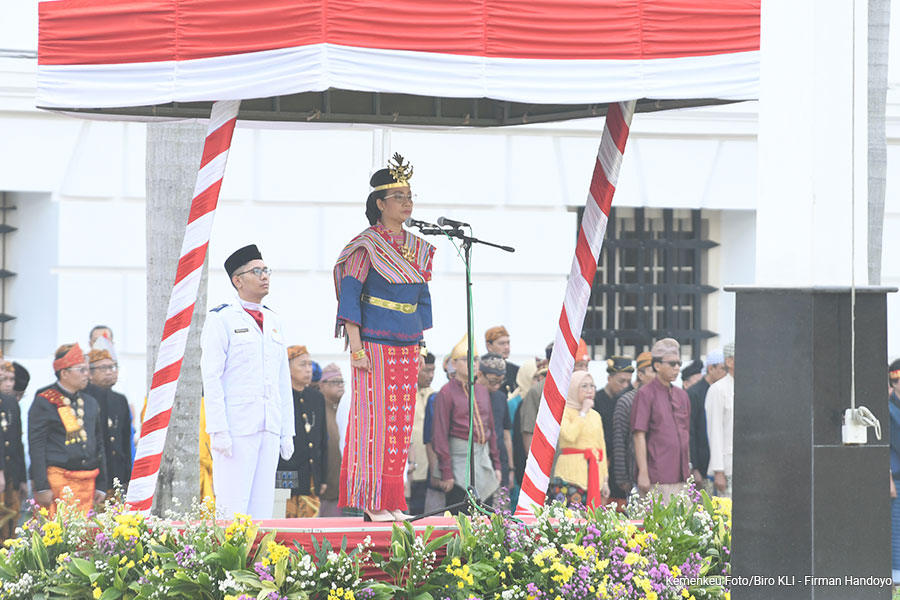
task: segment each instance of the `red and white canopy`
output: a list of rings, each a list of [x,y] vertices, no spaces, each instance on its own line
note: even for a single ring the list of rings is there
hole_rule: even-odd
[[[674,99],[711,98],[739,100],[757,98],[759,62],[760,0],[335,0],[46,0],[39,4],[40,22],[37,105],[49,108],[107,108],[198,101],[262,98],[330,89],[386,92],[457,98],[483,98],[545,104],[601,103],[633,98]]]

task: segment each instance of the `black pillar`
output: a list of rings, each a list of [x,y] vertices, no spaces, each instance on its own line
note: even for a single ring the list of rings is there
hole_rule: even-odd
[[[876,440],[873,428],[868,429],[868,445],[842,446],[841,427],[843,411],[851,406],[851,292],[849,288],[781,288],[735,287],[736,301],[734,437],[734,485],[732,573],[735,578],[748,578],[751,585],[736,584],[731,595],[734,600],[891,598],[891,587],[882,580],[891,576],[888,407],[886,294],[896,288],[857,288],[855,296],[855,375],[856,406],[867,406],[882,424],[882,440]]]

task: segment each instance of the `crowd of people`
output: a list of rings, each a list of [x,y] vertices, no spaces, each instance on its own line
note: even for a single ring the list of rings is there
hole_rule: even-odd
[[[469,492],[489,503],[505,488],[516,503],[537,421],[552,345],[520,366],[510,362],[510,333],[501,325],[486,330],[484,355],[465,336],[441,362],[448,381],[438,390],[432,389],[437,358],[425,347],[424,332],[432,326],[429,283],[435,247],[403,228],[413,209],[412,166],[396,153],[388,166],[373,173],[364,211],[370,226],[350,241],[338,257],[333,274],[337,301],[335,336],[344,339],[352,363],[347,379],[335,363],[322,368],[306,345],[288,345],[278,313],[261,303],[269,291],[271,272],[255,244],[234,251],[223,264],[237,297],[210,310],[201,333],[200,497],[212,497],[223,516],[246,514],[262,519],[272,515],[276,488],[290,489],[287,517],[361,515],[367,520],[397,521],[422,513],[466,510]],[[666,337],[635,358],[615,355],[606,359],[607,381],[599,390],[588,369],[593,358],[583,340],[578,344],[547,498],[588,505],[624,504],[629,495],[656,489],[666,497],[682,488],[691,476],[717,494],[731,495],[734,345],[682,370],[679,342]],[[119,374],[111,329],[99,325],[92,330],[87,355],[76,343],[59,346],[53,364],[56,382],[37,391],[27,417],[29,472],[26,476],[19,399],[27,384],[27,373],[16,364],[0,363],[0,378],[4,511],[0,523],[13,525],[30,482],[34,501],[52,512],[66,490],[85,512],[119,487],[128,487],[134,453],[133,412],[124,396],[112,390]]]

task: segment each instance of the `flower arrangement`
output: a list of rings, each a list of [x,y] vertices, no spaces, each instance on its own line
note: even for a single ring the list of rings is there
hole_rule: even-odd
[[[652,497],[631,499],[627,515],[610,510],[574,510],[555,503],[541,511],[531,525],[512,518],[508,510],[456,518],[457,532],[436,537],[431,527],[419,533],[408,523],[394,525],[388,554],[374,553],[369,539],[351,549],[313,540],[313,553],[276,542],[274,531],[262,537],[251,517],[239,514],[229,525],[217,521],[209,505],[196,504],[178,521],[127,513],[121,501],[109,501],[101,513],[85,515],[62,501],[54,519],[34,504],[31,517],[0,552],[0,599],[152,600],[167,598],[202,600],[487,600],[673,599],[704,600],[731,597],[724,584],[730,571],[731,503],[692,489],[665,504]],[[360,569],[368,565],[376,566],[387,575],[383,581],[363,580]]]

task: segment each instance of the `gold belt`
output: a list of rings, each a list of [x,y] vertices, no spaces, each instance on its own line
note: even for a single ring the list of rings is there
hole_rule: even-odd
[[[400,303],[375,297],[365,294],[361,296],[361,301],[387,309],[397,311],[406,314],[411,314],[415,312],[417,308],[417,304]]]

